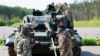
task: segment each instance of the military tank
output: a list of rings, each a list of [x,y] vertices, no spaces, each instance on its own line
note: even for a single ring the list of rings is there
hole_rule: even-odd
[[[47,27],[49,26],[44,23],[48,23],[49,25],[50,21],[51,15],[40,16],[26,15],[25,17],[24,15],[23,22],[25,24],[32,23],[33,20],[36,24],[36,26],[33,30],[34,32],[35,44],[32,48],[32,52],[33,56],[35,55],[33,54],[44,54],[53,53],[49,48],[52,43],[50,38],[49,38],[47,33],[48,33],[47,29],[48,31]],[[77,30],[71,29],[70,32],[74,38],[72,38],[73,44],[73,56],[80,56],[81,54],[81,48],[80,48],[82,45],[82,39],[78,33],[77,34]],[[16,54],[14,50],[14,39],[15,33],[13,33],[10,35],[9,36],[6,40],[5,46],[8,46],[8,50],[9,56],[16,56]],[[58,39],[57,38],[53,38],[55,46],[56,45],[58,44]],[[58,19],[60,19],[65,16],[63,15],[57,15],[56,18]],[[56,50],[58,54],[59,54],[58,50]]]

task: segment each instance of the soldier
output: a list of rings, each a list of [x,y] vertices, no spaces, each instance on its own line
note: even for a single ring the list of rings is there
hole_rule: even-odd
[[[60,55],[61,56],[72,56],[72,51],[71,40],[71,36],[69,32],[67,31],[64,30],[66,29],[60,28],[59,29],[57,33],[58,41],[59,46],[58,44],[58,46],[54,46],[50,47],[51,50],[55,49],[59,49]]]
[[[47,6],[47,14],[51,13],[52,11],[56,11],[54,4],[54,2],[53,2]]]
[[[24,25],[19,25],[18,28],[18,30],[14,31],[15,35],[14,42],[14,49],[16,53],[18,51],[16,50],[17,48],[18,43],[22,37],[21,36],[21,32],[20,34],[21,30],[21,27]]]
[[[26,27],[23,27],[22,34],[20,36],[21,39],[19,41],[17,45],[17,56],[32,56],[31,50],[30,39],[28,35],[29,31],[27,30],[30,30]]]
[[[69,27],[67,28],[73,29],[74,26],[73,25],[72,13],[68,7],[68,4],[67,3],[61,4],[63,3],[60,3],[56,6],[58,6],[58,8],[56,12],[57,13],[62,12],[68,20],[69,22]]]
[[[31,34],[29,34],[32,30],[32,29],[35,25],[35,23],[33,21],[32,24],[26,24],[20,27],[19,30],[20,28],[19,32],[16,32],[15,37],[14,44],[14,48],[17,54],[17,56],[32,56],[31,50],[31,46],[34,46],[32,45],[31,44],[31,37],[29,35]],[[35,44],[34,42],[33,44]]]

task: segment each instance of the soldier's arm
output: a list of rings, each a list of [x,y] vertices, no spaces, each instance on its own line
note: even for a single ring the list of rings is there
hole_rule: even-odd
[[[58,7],[56,13],[59,13],[61,10],[62,5],[58,5]]]
[[[16,49],[18,40],[19,35],[18,32],[15,32],[14,43],[14,49],[16,53],[17,51]]]
[[[28,40],[26,38],[23,45],[23,56],[26,56],[28,51],[29,51],[30,45],[28,44],[30,44]]]

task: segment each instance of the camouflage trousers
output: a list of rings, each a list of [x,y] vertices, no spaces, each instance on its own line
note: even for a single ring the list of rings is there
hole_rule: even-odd
[[[68,50],[70,51],[62,51],[60,52],[60,56],[73,56],[72,50]]]

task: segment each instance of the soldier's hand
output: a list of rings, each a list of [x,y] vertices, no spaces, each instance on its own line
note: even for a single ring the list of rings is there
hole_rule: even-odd
[[[50,50],[52,50],[56,49],[56,46],[53,46],[49,47]]]

